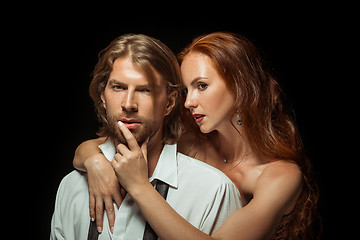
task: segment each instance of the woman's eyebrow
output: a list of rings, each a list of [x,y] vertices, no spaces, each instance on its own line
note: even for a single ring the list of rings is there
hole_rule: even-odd
[[[191,83],[191,85],[193,85],[198,81],[202,79],[209,79],[206,77],[199,76],[195,78],[194,78]]]

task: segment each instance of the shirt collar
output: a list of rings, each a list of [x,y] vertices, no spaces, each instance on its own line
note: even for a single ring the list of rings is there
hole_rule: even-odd
[[[177,170],[177,144],[169,145],[165,144],[162,151],[160,156],[153,174],[149,179],[151,183],[154,179],[158,179],[162,181],[175,188],[178,186],[177,175],[178,171]],[[114,143],[111,139],[107,139],[105,143],[98,146],[102,151],[104,155],[109,161],[113,160],[116,153],[116,149]]]
[[[177,188],[178,184],[177,179],[177,172],[178,174],[177,168],[178,164],[177,163],[177,146],[176,144],[172,145],[169,145],[165,144],[153,174],[149,179],[151,183],[154,179],[158,179],[162,181],[175,188]]]

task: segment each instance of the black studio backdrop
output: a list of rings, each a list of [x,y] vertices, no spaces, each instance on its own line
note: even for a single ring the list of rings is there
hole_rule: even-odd
[[[65,11],[54,15],[50,12],[30,21],[23,20],[19,26],[13,29],[11,35],[15,36],[14,43],[21,54],[17,54],[14,60],[14,75],[19,76],[17,85],[22,101],[17,111],[19,115],[17,125],[21,130],[15,140],[21,143],[21,150],[26,153],[25,170],[26,186],[31,186],[31,191],[26,194],[26,205],[35,226],[30,226],[36,239],[48,239],[57,188],[62,178],[73,169],[72,161],[76,147],[82,142],[95,137],[99,126],[88,91],[92,71],[97,61],[97,54],[118,36],[127,33],[142,33],[159,39],[170,47],[176,54],[198,35],[218,31],[229,31],[245,35],[261,50],[294,108],[306,150],[314,165],[321,191],[320,209],[324,219],[324,238],[332,226],[329,211],[331,205],[328,201],[331,190],[328,185],[329,177],[326,170],[327,164],[325,160],[328,146],[324,143],[328,130],[325,119],[329,115],[331,100],[324,88],[329,82],[329,77],[325,75],[327,64],[327,47],[328,27],[316,12],[308,11],[305,15],[289,11],[277,18],[269,14],[261,18],[260,14],[242,18],[237,15],[220,19],[210,14],[203,17],[193,14],[186,15],[186,21],[180,16],[170,18],[175,20],[170,21],[168,16],[139,20],[139,16],[122,17],[122,16],[101,17],[95,14],[84,17],[73,13],[68,15]]]

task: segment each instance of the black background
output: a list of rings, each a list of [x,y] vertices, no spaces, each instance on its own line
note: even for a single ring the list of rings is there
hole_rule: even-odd
[[[346,79],[339,69],[340,55],[347,44],[348,33],[345,27],[350,27],[351,19],[343,19],[344,10],[336,6],[296,4],[289,6],[233,6],[224,2],[221,6],[202,6],[195,10],[190,3],[175,3],[170,6],[156,5],[157,12],[146,7],[139,9],[141,4],[121,5],[62,6],[54,4],[50,6],[22,6],[21,11],[14,7],[9,17],[3,20],[6,30],[2,52],[8,53],[2,57],[8,64],[3,67],[3,84],[4,134],[9,146],[3,151],[12,151],[11,159],[5,158],[4,173],[9,172],[13,177],[5,177],[3,184],[7,190],[5,196],[6,206],[20,211],[12,211],[10,224],[20,236],[30,233],[25,239],[48,239],[57,188],[62,178],[73,169],[72,162],[75,149],[83,141],[97,136],[98,123],[88,91],[92,70],[97,61],[97,53],[117,36],[127,33],[142,33],[159,39],[170,47],[176,54],[196,36],[216,31],[230,31],[245,35],[263,52],[294,108],[306,151],[313,163],[320,188],[320,209],[324,223],[323,240],[340,232],[338,214],[347,191],[340,187],[340,180],[345,174],[339,172],[344,149],[339,148],[339,131],[338,124],[345,125],[351,124],[343,117],[345,110],[338,100],[348,97],[339,86],[346,84]]]

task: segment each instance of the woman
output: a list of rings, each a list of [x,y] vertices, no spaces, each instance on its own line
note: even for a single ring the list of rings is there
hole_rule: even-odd
[[[310,163],[304,154],[300,137],[294,121],[283,105],[283,94],[278,84],[265,68],[255,46],[243,36],[231,33],[217,32],[197,38],[179,54],[184,88],[184,107],[181,118],[186,130],[178,144],[179,151],[205,162],[221,170],[233,181],[240,191],[244,207],[231,216],[211,237],[201,232],[183,219],[163,200],[148,181],[146,171],[135,172],[130,169],[142,169],[137,161],[130,161],[118,168],[115,160],[112,168],[107,160],[95,149],[104,139],[91,140],[80,145],[74,160],[74,166],[80,170],[87,170],[89,175],[90,206],[90,216],[95,219],[95,207],[98,226],[102,220],[102,211],[104,203],[109,217],[109,223],[114,221],[111,208],[113,199],[119,206],[122,198],[119,189],[119,185],[113,172],[116,171],[120,182],[138,204],[143,214],[161,239],[313,239],[311,225],[316,216],[316,206],[318,195],[316,185],[312,179]],[[124,134],[129,133],[126,128],[122,127]],[[146,205],[149,201],[153,202],[152,207]],[[142,192],[141,197],[136,193]]]

